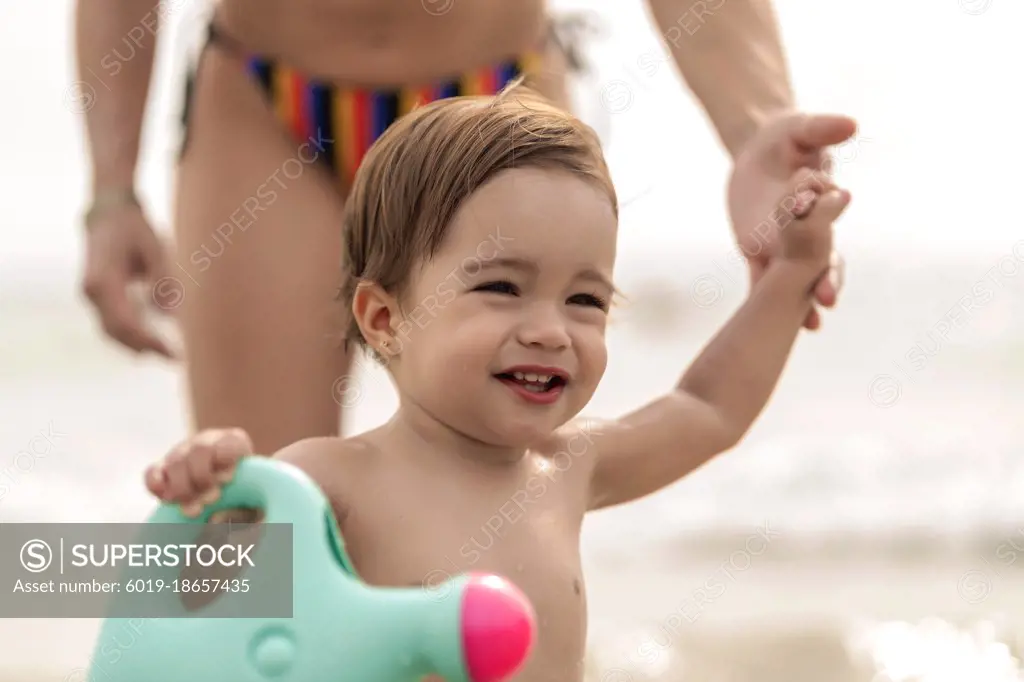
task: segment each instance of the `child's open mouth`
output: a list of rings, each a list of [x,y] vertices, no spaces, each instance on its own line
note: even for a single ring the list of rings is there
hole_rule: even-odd
[[[527,401],[537,403],[553,403],[561,393],[567,382],[566,377],[559,374],[549,373],[540,373],[516,371],[501,373],[494,376]]]
[[[541,393],[549,391],[556,387],[565,386],[565,381],[561,376],[551,375],[534,374],[519,372],[513,372],[511,373],[503,373],[496,375],[501,380],[514,383],[532,392]]]

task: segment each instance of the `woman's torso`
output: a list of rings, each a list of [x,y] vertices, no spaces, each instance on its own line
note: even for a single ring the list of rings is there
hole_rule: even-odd
[[[385,86],[427,82],[501,60],[539,46],[545,34],[547,22],[545,0],[332,0],[220,0],[215,10],[219,26],[252,52],[277,59],[302,72],[340,82]]]

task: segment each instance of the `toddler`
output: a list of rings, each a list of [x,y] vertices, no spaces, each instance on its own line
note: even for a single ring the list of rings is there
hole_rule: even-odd
[[[399,394],[400,408],[384,426],[351,438],[311,438],[270,454],[307,472],[329,498],[357,572],[370,584],[400,586],[431,584],[463,571],[486,571],[508,576],[531,600],[537,612],[537,644],[517,680],[563,682],[582,679],[587,617],[579,548],[581,525],[587,512],[635,500],[662,489],[739,442],[768,400],[812,304],[812,291],[829,266],[833,223],[849,203],[849,195],[809,170],[797,173],[777,196],[767,180],[730,208],[731,216],[787,216],[780,235],[781,253],[754,285],[748,299],[668,392],[620,419],[598,422],[577,417],[594,393],[606,367],[606,327],[613,298],[618,221],[617,198],[595,134],[587,126],[524,89],[514,87],[497,96],[444,99],[416,110],[392,125],[365,157],[346,208],[341,300],[348,317],[345,342],[358,344],[385,366]],[[229,429],[201,432],[146,472],[147,486],[161,500],[177,502],[192,516],[212,501],[251,447],[244,432]],[[756,179],[758,168],[736,169]]]

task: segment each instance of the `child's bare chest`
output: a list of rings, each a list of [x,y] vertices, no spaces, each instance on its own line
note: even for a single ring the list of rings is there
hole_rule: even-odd
[[[514,487],[496,498],[494,490],[438,490],[428,486],[397,490],[388,495],[374,494],[373,485],[350,493],[341,527],[349,552],[358,572],[367,582],[383,585],[435,587],[451,576],[467,572],[487,572],[505,576],[527,594],[537,613],[538,639],[531,661],[520,679],[576,680],[582,668],[586,631],[586,599],[579,554],[579,536],[582,517],[549,480]]]

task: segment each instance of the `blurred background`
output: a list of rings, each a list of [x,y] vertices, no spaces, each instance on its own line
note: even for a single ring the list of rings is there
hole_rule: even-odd
[[[771,404],[744,443],[675,486],[642,502],[596,514],[587,523],[583,540],[591,606],[590,669],[594,681],[985,682],[1024,679],[1017,660],[1024,647],[1024,513],[1024,464],[1021,460],[1024,353],[1024,226],[1019,215],[1023,109],[1017,70],[1024,64],[1024,5],[1006,0],[779,0],[777,7],[801,108],[850,114],[860,120],[860,135],[837,152],[837,177],[855,196],[836,233],[849,265],[845,294],[820,333],[803,335]],[[73,84],[71,0],[0,4],[0,83],[7,98],[0,119],[0,184],[5,211],[0,275],[0,521],[140,521],[154,508],[142,485],[142,468],[187,433],[179,368],[130,356],[105,341],[78,292],[88,165]],[[630,301],[615,313],[607,377],[586,414],[615,416],[664,391],[741,301],[748,286],[726,223],[723,194],[729,164],[698,107],[664,55],[642,3],[556,2],[556,8],[593,10],[607,27],[588,52],[597,73],[577,84],[578,109],[603,134],[623,205],[618,281]],[[156,224],[167,230],[183,68],[201,33],[204,1],[194,0],[172,15],[162,35],[139,175],[143,197]],[[3,619],[0,613],[0,680],[65,680],[89,660],[98,622]],[[358,401],[346,414],[347,432],[363,431],[387,419],[396,402],[384,374],[363,362]]]

